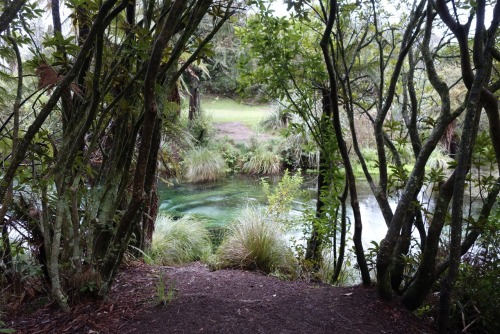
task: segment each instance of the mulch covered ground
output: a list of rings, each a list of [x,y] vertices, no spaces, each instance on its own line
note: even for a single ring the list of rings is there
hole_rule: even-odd
[[[136,263],[123,270],[118,276],[108,300],[100,302],[81,302],[73,306],[70,313],[62,313],[53,305],[46,306],[31,314],[22,313],[11,317],[7,324],[19,333],[235,333],[403,333],[434,333],[434,331],[411,313],[401,308],[396,302],[388,303],[378,300],[374,289],[359,287],[339,288],[321,284],[285,281],[253,272],[234,270],[209,271],[204,265],[197,263],[178,268],[150,266]],[[172,301],[164,305],[158,305],[157,290],[160,274],[167,289],[175,293]]]

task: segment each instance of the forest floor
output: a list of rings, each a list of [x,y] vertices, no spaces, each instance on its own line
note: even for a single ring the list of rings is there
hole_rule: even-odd
[[[60,312],[54,303],[37,309],[33,313],[28,312],[29,305],[19,308],[18,314],[11,314],[6,325],[17,330],[16,334],[65,333],[233,333],[241,334],[252,333],[404,333],[434,333],[432,328],[394,301],[389,303],[377,299],[374,288],[362,287],[334,287],[324,284],[295,281],[285,281],[258,273],[238,270],[228,270],[210,271],[204,264],[196,263],[179,267],[149,266],[138,261],[122,268],[106,301],[73,301],[70,313]],[[164,293],[159,292],[158,287],[166,288]]]

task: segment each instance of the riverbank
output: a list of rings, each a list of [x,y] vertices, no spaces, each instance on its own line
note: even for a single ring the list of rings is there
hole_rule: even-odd
[[[169,267],[151,266],[138,262],[125,267],[119,274],[107,301],[96,302],[88,301],[73,302],[70,313],[61,313],[53,303],[40,308],[31,313],[27,312],[33,305],[19,306],[17,315],[11,314],[6,326],[16,329],[18,334],[71,333],[215,333],[401,333],[434,333],[431,327],[395,302],[387,303],[377,299],[374,288],[356,287],[334,287],[323,284],[285,281],[253,272],[234,270],[209,271],[206,266],[196,263],[181,267]]]

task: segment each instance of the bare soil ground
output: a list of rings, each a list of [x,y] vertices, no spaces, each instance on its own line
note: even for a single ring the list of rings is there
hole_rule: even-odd
[[[272,136],[268,134],[261,133],[257,133],[241,122],[229,122],[225,123],[215,123],[214,126],[216,130],[216,138],[223,138],[226,136],[233,140],[236,143],[241,143],[248,144],[253,136],[257,136],[259,139],[264,140],[271,138]]]
[[[237,270],[209,271],[204,265],[197,263],[178,268],[152,266],[136,263],[122,270],[119,274],[108,299],[104,301],[81,301],[73,305],[70,313],[59,312],[55,305],[48,305],[31,314],[25,311],[11,317],[7,325],[21,333],[197,333],[398,333],[434,333],[433,329],[395,302],[388,303],[378,300],[374,288],[356,287],[337,288],[323,284],[284,281],[257,273]],[[175,291],[174,299],[166,305],[158,305],[157,288],[161,274],[168,289]]]

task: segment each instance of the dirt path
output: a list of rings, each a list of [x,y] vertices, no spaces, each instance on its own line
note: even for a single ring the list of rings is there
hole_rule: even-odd
[[[155,267],[139,264],[128,267],[119,274],[108,300],[104,302],[81,302],[73,306],[71,312],[64,314],[53,306],[40,309],[34,314],[24,314],[6,323],[21,333],[181,333],[312,333],[316,334],[325,333],[434,333],[431,329],[410,313],[394,303],[387,303],[377,300],[374,289],[358,287],[337,288],[326,285],[284,281],[256,273],[237,270],[223,270],[211,272],[202,264],[196,263],[185,267]],[[160,272],[164,275],[164,282],[177,292],[172,302],[162,307],[155,306]]]
[[[225,123],[215,123],[214,126],[216,130],[216,138],[223,138],[226,136],[233,140],[236,143],[242,143],[246,144],[249,143],[252,136],[258,136],[258,138],[262,140],[266,140],[272,137],[268,134],[259,133],[258,134],[241,122],[229,122]]]

